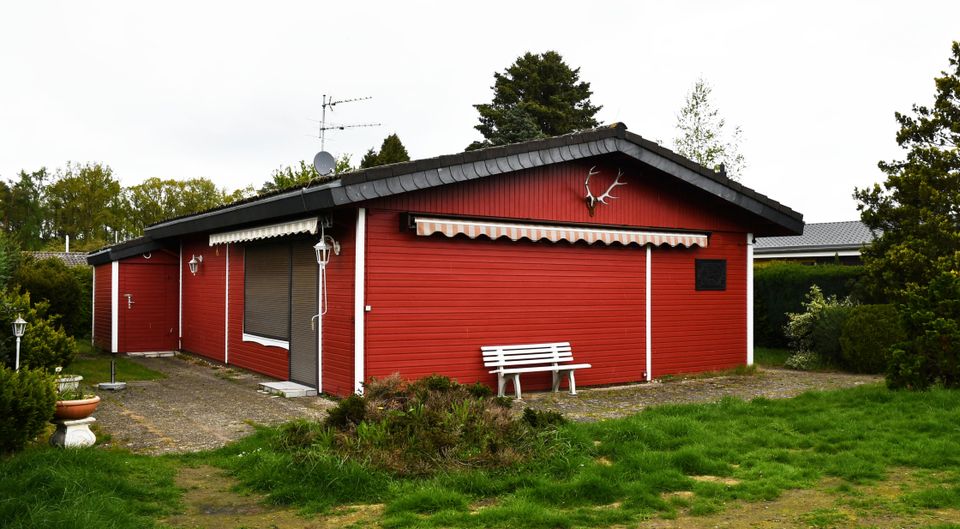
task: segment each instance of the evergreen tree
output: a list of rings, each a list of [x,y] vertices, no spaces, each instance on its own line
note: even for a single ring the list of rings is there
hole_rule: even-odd
[[[364,155],[361,160],[360,165],[360,169],[370,168],[379,165],[377,161],[378,159],[378,153],[374,148],[370,148]]]
[[[388,164],[405,162],[410,160],[408,153],[397,134],[391,134],[384,139],[379,152],[371,148],[367,152],[361,160],[360,167],[362,169]]]
[[[710,97],[712,89],[704,79],[698,79],[689,93],[684,106],[677,117],[678,136],[674,139],[674,149],[677,153],[713,170],[720,170],[721,165],[729,178],[738,179],[745,167],[745,160],[739,149],[741,138],[741,128],[735,127],[728,133],[725,119],[719,116],[719,111],[713,107]]]
[[[594,117],[602,107],[593,105],[590,100],[592,93],[589,83],[579,79],[580,68],[571,69],[556,51],[548,51],[542,54],[527,53],[520,57],[502,73],[495,73],[494,96],[491,103],[474,105],[480,115],[480,123],[474,127],[483,135],[484,140],[470,145],[468,149],[507,144],[548,136],[553,136],[595,127],[599,124]]]
[[[925,285],[942,271],[960,270],[960,173],[960,43],[954,42],[952,48],[953,56],[949,61],[951,68],[935,80],[937,93],[932,107],[913,105],[913,115],[894,114],[900,127],[896,138],[899,145],[907,151],[905,160],[878,163],[879,167],[888,176],[883,184],[854,191],[863,222],[881,236],[863,252],[864,264],[876,294],[898,301],[912,287]]]
[[[937,93],[932,107],[914,105],[912,115],[896,114],[900,129],[897,134],[897,143],[907,151],[905,160],[879,163],[879,168],[888,175],[884,184],[854,191],[863,222],[877,233],[881,229],[883,234],[862,252],[867,279],[874,292],[896,303],[906,331],[907,340],[893,347],[886,380],[890,386],[922,389],[938,383],[948,387],[960,387],[960,210],[957,206],[960,202],[960,42],[953,42],[949,69],[935,79]]]

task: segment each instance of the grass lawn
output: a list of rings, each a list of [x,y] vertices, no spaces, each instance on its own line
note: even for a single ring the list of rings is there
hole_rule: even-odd
[[[165,378],[164,374],[141,365],[121,355],[115,355],[98,351],[86,340],[77,339],[80,354],[63,372],[72,374],[82,375],[84,384],[96,384],[102,382],[110,382],[110,362],[113,358],[116,362],[117,380],[126,382],[141,380],[153,380]]]
[[[177,457],[149,457],[102,449],[75,452],[38,448],[0,460],[0,527],[51,527],[66,519],[78,527],[149,527],[147,521],[177,509],[177,495],[171,480],[177,466],[213,465],[231,472],[243,488],[265,494],[268,502],[308,512],[331,513],[341,505],[385,504],[368,522],[386,527],[470,527],[549,528],[627,526],[652,517],[722,522],[751,506],[806,490],[827,499],[817,504],[797,500],[795,516],[783,524],[801,527],[894,526],[917,525],[916,520],[960,522],[960,391],[897,392],[876,385],[838,391],[809,393],[793,399],[722,400],[716,404],[661,406],[628,418],[585,424],[570,424],[544,435],[538,460],[503,472],[465,468],[426,478],[397,478],[354,461],[344,461],[320,446],[294,453],[284,449],[281,430],[270,427],[217,451]]]
[[[771,367],[782,367],[791,354],[790,349],[760,347],[758,346],[754,348],[754,359],[757,365]]]

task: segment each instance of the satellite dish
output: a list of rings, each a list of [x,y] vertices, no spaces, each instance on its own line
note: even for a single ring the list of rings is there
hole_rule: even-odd
[[[321,151],[314,156],[313,164],[318,173],[325,176],[332,173],[336,164],[334,157],[329,152]]]

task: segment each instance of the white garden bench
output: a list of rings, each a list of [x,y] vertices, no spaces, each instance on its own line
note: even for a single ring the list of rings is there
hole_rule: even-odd
[[[590,368],[591,364],[573,364],[572,350],[569,342],[556,343],[490,346],[481,347],[485,367],[496,368],[489,373],[498,375],[498,396],[503,397],[507,380],[512,380],[516,398],[521,399],[520,373],[552,372],[552,391],[557,392],[563,375],[567,374],[571,396],[576,394],[574,371],[578,369]]]

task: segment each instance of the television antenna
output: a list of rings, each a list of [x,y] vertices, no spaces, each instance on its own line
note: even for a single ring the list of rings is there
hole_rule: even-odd
[[[331,131],[344,130],[350,128],[372,127],[381,126],[382,123],[341,124],[328,122],[326,118],[327,110],[333,111],[336,105],[346,103],[363,101],[372,99],[372,96],[339,100],[334,100],[332,96],[323,95],[321,120],[312,120],[318,123],[318,137],[321,141],[321,151],[325,150],[325,137],[327,131]]]
[[[339,104],[369,100],[373,97],[366,97],[338,100],[334,100],[332,96],[324,94],[322,101],[322,113],[321,118],[318,122],[318,137],[321,142],[321,151],[316,154],[314,158],[314,166],[318,173],[325,176],[330,174],[334,171],[335,165],[335,158],[329,152],[325,151],[325,137],[327,131],[344,130],[350,128],[373,127],[380,126],[382,123],[340,124],[327,122],[326,117],[328,107],[332,113],[335,106]]]

